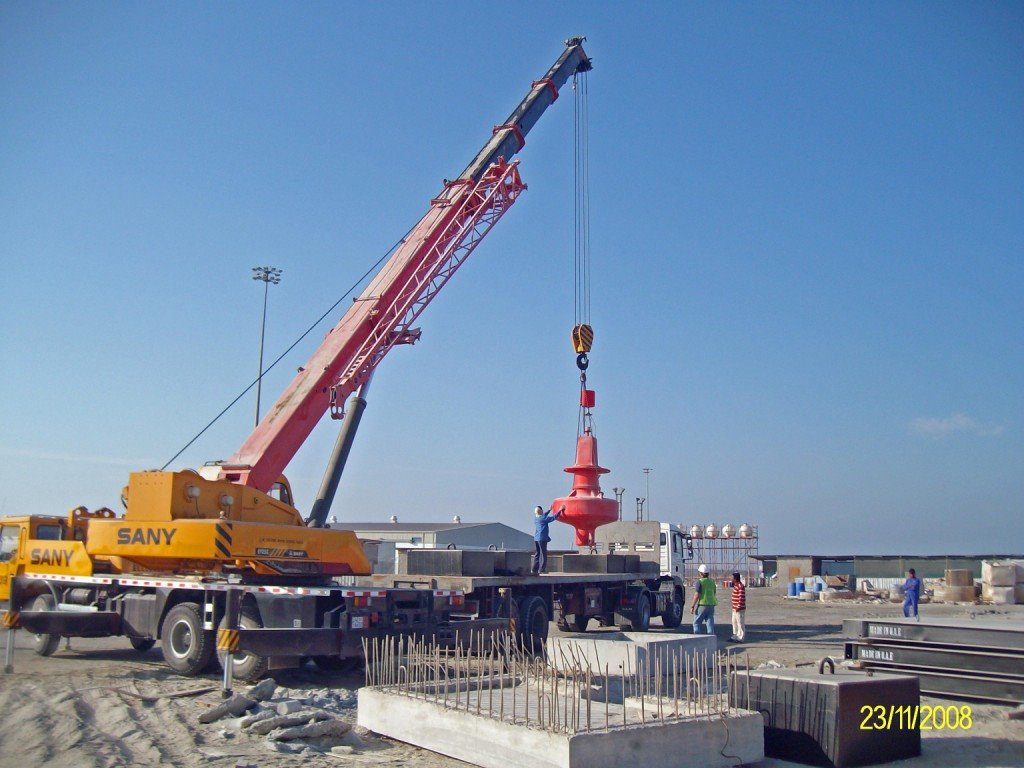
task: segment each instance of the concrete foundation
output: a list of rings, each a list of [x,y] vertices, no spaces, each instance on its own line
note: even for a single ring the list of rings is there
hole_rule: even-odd
[[[714,635],[678,635],[626,632],[591,637],[581,636],[548,638],[547,649],[548,663],[557,670],[564,671],[578,665],[584,668],[589,667],[594,675],[604,675],[606,668],[611,677],[637,673],[638,666],[652,676],[659,665],[664,675],[670,674],[674,658],[685,666],[687,659],[691,666],[709,664],[717,651],[717,641]]]
[[[374,732],[486,768],[619,768],[625,765],[641,765],[645,768],[713,768],[763,761],[763,719],[759,713],[739,710],[689,718],[670,719],[641,723],[631,714],[634,710],[615,705],[611,719],[626,724],[597,729],[595,721],[606,722],[605,705],[595,705],[583,715],[581,731],[569,733],[509,722],[514,708],[509,700],[504,719],[477,714],[472,697],[467,697],[462,709],[446,708],[440,703],[364,686],[359,692],[358,723]]]

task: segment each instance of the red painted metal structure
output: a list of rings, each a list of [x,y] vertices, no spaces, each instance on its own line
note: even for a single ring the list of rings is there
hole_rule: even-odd
[[[599,476],[611,471],[599,465],[597,440],[592,431],[590,409],[596,405],[596,395],[594,391],[586,388],[584,374],[580,397],[584,428],[583,434],[578,436],[575,463],[563,470],[573,475],[572,489],[568,496],[557,498],[552,502],[551,509],[556,510],[564,507],[564,512],[557,520],[575,527],[575,543],[577,547],[595,547],[595,529],[601,525],[616,521],[618,517],[618,505],[616,500],[604,498],[599,482]]]
[[[542,79],[534,82],[529,93],[502,125],[495,127],[490,139],[456,181],[446,181],[442,193],[432,200],[430,209],[407,236],[364,292],[360,295],[234,456],[222,465],[220,476],[267,492],[327,410],[339,418],[345,399],[367,381],[380,361],[396,344],[415,343],[420,334],[411,325],[526,187],[518,174],[518,161],[508,161],[525,145],[525,136],[558,95],[558,88],[577,72],[590,70],[590,62],[582,48],[583,37],[566,40],[566,49]]]

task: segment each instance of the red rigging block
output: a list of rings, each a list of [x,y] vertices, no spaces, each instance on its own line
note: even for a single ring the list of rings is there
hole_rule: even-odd
[[[574,475],[572,492],[568,496],[555,499],[552,504],[552,510],[565,509],[559,520],[573,526],[576,530],[575,542],[578,547],[594,545],[594,530],[601,525],[616,521],[618,517],[618,506],[616,500],[604,498],[597,477],[610,471],[598,465],[596,437],[589,433],[578,437],[575,464],[563,470]]]
[[[591,408],[595,407],[596,401],[596,394],[595,390],[581,389],[580,406],[584,408]]]

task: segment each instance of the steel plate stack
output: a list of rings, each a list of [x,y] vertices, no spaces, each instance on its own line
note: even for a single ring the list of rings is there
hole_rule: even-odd
[[[913,674],[919,678],[921,692],[953,697],[1011,703],[1024,703],[1024,623],[1005,620],[972,620],[854,619],[844,621],[844,634],[852,639],[845,644],[845,658],[857,661],[857,666],[884,674]]]

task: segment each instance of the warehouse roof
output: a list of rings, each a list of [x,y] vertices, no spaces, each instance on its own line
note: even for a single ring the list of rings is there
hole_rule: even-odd
[[[396,523],[376,521],[377,522],[356,522],[332,523],[329,527],[338,529],[351,530],[378,531],[392,531],[396,532],[405,531],[420,532],[445,530],[457,528],[468,528],[489,525],[506,525],[502,523],[456,523],[452,522],[442,523]]]

